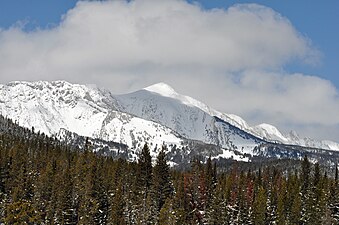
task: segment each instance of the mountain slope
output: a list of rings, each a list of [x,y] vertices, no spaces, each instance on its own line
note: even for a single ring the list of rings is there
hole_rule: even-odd
[[[61,127],[84,136],[88,136],[92,134],[93,130],[98,130],[102,127],[98,121],[103,121],[108,112],[112,110],[117,110],[116,103],[109,92],[103,92],[93,88],[88,88],[81,85],[72,84],[62,81],[50,82],[52,83],[39,81],[34,83],[24,82],[13,82],[6,85],[0,85],[0,97],[1,95],[0,109],[2,114],[11,118],[23,126],[28,127],[34,126],[36,130],[43,132],[48,135],[57,133]]]
[[[159,83],[133,93],[114,96],[110,92],[95,87],[68,83],[64,81],[46,82],[40,81],[38,82],[12,82],[6,85],[0,85],[0,106],[1,114],[13,119],[23,126],[30,128],[34,126],[35,130],[50,135],[55,135],[62,129],[69,131],[78,135],[124,144],[133,149],[139,149],[144,142],[149,142],[152,148],[160,147],[163,143],[180,148],[184,148],[190,145],[195,140],[199,142],[214,145],[229,151],[237,151],[243,154],[255,155],[254,148],[267,142],[289,144],[328,149],[339,149],[339,144],[327,141],[319,142],[309,139],[301,138],[295,133],[284,135],[276,128],[268,124],[262,124],[252,128],[242,119],[236,115],[221,113],[190,97],[178,94],[174,89],[163,83]]]
[[[42,132],[49,136],[54,136],[61,140],[79,149],[84,142],[85,137],[89,137],[93,145],[93,150],[100,152],[106,155],[117,156],[126,158],[130,160],[135,160],[138,156],[138,152],[147,141],[151,150],[151,154],[154,158],[163,144],[167,146],[169,152],[171,162],[177,164],[187,162],[197,155],[200,155],[217,157],[221,155],[225,158],[236,158],[239,160],[248,160],[240,154],[236,154],[231,150],[222,150],[218,145],[207,145],[206,143],[187,139],[179,134],[175,131],[161,124],[132,115],[123,111],[119,101],[109,92],[93,87],[69,83],[64,81],[48,82],[13,82],[6,85],[0,85],[0,111],[3,116],[13,119],[20,125],[30,129],[33,127],[35,131]]]
[[[252,127],[247,124],[247,122],[237,115],[222,113],[212,108],[201,102],[190,97],[179,94],[172,88],[166,84],[162,83],[158,83],[143,89],[154,94],[178,100],[182,104],[189,106],[198,108],[211,116],[215,116],[236,127],[248,133],[261,139],[266,140],[270,142],[277,142],[290,145],[298,145],[306,147],[318,148],[332,150],[339,150],[339,144],[331,141],[319,141],[309,138],[302,138],[294,131],[287,134],[283,134],[275,127],[269,124],[262,124]],[[122,95],[125,96],[134,95],[133,94]],[[134,96],[135,101],[138,96]],[[135,113],[133,109],[131,113]]]
[[[124,111],[147,120],[155,121],[157,123],[162,124],[174,130],[184,137],[189,139],[198,140],[210,144],[216,145],[226,149],[236,150],[251,154],[254,147],[261,143],[266,142],[261,139],[252,135],[225,121],[221,118],[211,115],[206,112],[210,109],[206,106],[206,110],[200,110],[204,105],[191,98],[177,94],[174,90],[165,84],[161,84],[150,87],[146,89],[137,91],[129,94],[116,96],[117,101]],[[162,94],[154,92],[155,90]],[[195,106],[200,103],[199,107]]]
[[[1,114],[10,118],[18,122],[22,126],[30,128],[34,126],[35,130],[50,135],[57,134],[61,128],[82,136],[86,136],[126,144],[131,148],[136,148],[148,141],[153,145],[161,146],[164,142],[180,146],[182,139],[177,133],[159,124],[136,117],[120,111],[118,103],[110,93],[97,88],[93,88],[82,85],[72,84],[62,81],[50,82],[43,82],[39,81],[34,83],[24,82],[14,82],[0,86],[0,106]]]

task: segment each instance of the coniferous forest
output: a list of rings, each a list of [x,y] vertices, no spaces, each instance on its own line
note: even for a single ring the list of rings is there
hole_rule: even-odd
[[[134,162],[102,156],[91,152],[91,143],[85,142],[83,150],[76,150],[42,134],[34,133],[34,129],[30,130],[19,127],[7,119],[0,116],[0,224],[167,224],[277,224],[339,224],[339,204],[338,169],[330,174],[318,164],[311,164],[306,156],[300,166],[292,172],[265,165],[255,170],[245,170],[237,167],[236,162],[228,172],[218,169],[218,165],[210,159],[203,163],[193,159],[189,170],[174,170],[169,167],[166,160],[165,147],[159,151],[156,161],[152,163],[149,149],[146,143],[140,154],[138,161]]]

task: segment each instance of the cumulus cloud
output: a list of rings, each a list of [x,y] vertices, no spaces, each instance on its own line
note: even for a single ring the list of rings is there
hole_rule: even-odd
[[[298,128],[310,126],[331,126],[339,124],[338,111],[338,90],[329,82],[316,77],[299,74],[286,74],[282,72],[285,65],[293,61],[314,64],[319,63],[319,53],[312,46],[309,40],[300,34],[286,18],[269,8],[254,4],[236,5],[227,9],[218,9],[206,10],[198,5],[179,0],[137,0],[131,1],[78,2],[75,8],[65,14],[60,24],[52,28],[42,29],[26,32],[20,27],[15,27],[5,30],[0,30],[0,81],[4,83],[13,80],[51,80],[62,79],[78,83],[95,83],[111,90],[115,93],[123,93],[143,87],[156,82],[166,81],[179,91],[202,100],[220,110],[241,115],[251,123],[270,122],[283,127],[288,126]],[[308,134],[319,137],[319,133],[312,131]]]

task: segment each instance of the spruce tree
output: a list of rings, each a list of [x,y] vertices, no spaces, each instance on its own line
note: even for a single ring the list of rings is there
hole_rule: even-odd
[[[306,224],[310,222],[312,215],[312,210],[313,204],[310,187],[311,187],[311,165],[308,159],[307,155],[305,155],[302,164],[300,179],[301,177],[301,221]]]
[[[59,181],[58,179],[60,185],[58,191],[58,205],[59,209],[61,212],[61,217],[60,219],[62,224],[67,225],[75,225],[76,223],[76,219],[74,201],[74,196],[73,183],[74,181],[72,175],[72,171],[69,167],[68,164],[67,166],[63,172],[60,176]]]
[[[227,211],[226,200],[224,199],[221,187],[216,187],[212,196],[212,198],[209,205],[206,210],[206,218],[207,224],[214,225],[220,225],[227,224],[227,222],[231,222],[227,220]]]
[[[146,142],[139,156],[137,167],[136,187],[137,193],[137,205],[136,203],[137,210],[133,210],[136,212],[136,219],[138,223],[144,224],[146,223],[148,218],[149,218],[147,214],[150,209],[148,207],[152,206],[153,208],[153,204],[149,196],[151,188],[152,180],[152,159],[150,153],[149,147],[148,146]]]
[[[312,206],[310,207],[311,209],[310,223],[315,225],[319,225],[322,224],[322,217],[324,216],[325,208],[324,196],[323,187],[323,182],[320,170],[320,166],[317,162],[314,167],[313,183],[312,188],[311,197],[310,201]]]
[[[338,175],[338,167],[336,164],[335,171],[335,178],[331,183],[330,187],[329,200],[329,208],[331,216],[336,223],[339,224],[339,194]]]
[[[280,187],[279,186],[277,190],[276,188],[275,194],[277,195],[277,223],[278,225],[282,225],[286,224],[286,201],[287,197],[286,188],[286,183],[285,179],[281,178],[281,182]]]
[[[153,192],[153,196],[156,202],[156,206],[158,210],[159,212],[166,200],[168,198],[172,195],[173,191],[173,187],[172,187],[169,169],[166,158],[166,151],[165,153],[166,148],[164,145],[163,147],[159,153],[156,160],[156,165],[154,166],[153,173],[153,186],[152,188]]]
[[[173,207],[173,203],[171,199],[169,198],[167,199],[166,199],[165,203],[163,206],[160,211],[159,218],[159,225],[176,225],[177,223],[177,219],[175,211]]]
[[[265,223],[266,205],[266,198],[265,191],[263,187],[259,187],[258,193],[256,194],[255,199],[253,205],[253,220],[255,225],[264,225]]]
[[[177,179],[178,180],[175,190],[176,188],[175,196],[174,194],[173,201],[173,205],[175,212],[178,224],[184,224],[187,220],[188,215],[187,212],[189,209],[189,199],[186,193],[185,182],[185,176],[184,174],[180,174]]]
[[[126,224],[124,217],[124,211],[125,203],[123,197],[123,187],[122,180],[120,180],[116,188],[116,190],[114,196],[114,200],[112,203],[112,209],[111,214],[112,214],[111,218],[112,222],[111,224],[119,225],[123,225]]]
[[[139,178],[139,183],[140,187],[144,188],[144,191],[149,191],[151,185],[152,179],[152,160],[149,148],[146,142],[139,156],[138,163],[138,169],[139,175],[138,180]]]
[[[26,200],[19,200],[15,202],[10,204],[6,207],[6,211],[4,221],[5,224],[13,224],[17,225],[22,224],[43,224],[43,221],[41,220],[40,215],[32,205],[31,203]]]

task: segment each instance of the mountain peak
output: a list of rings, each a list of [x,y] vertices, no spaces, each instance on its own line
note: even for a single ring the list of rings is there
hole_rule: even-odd
[[[143,89],[145,90],[159,94],[166,97],[170,97],[177,96],[178,94],[172,87],[165,83],[162,82],[151,85]]]
[[[253,128],[261,134],[261,136],[262,136],[270,140],[280,140],[286,143],[287,141],[288,143],[288,139],[282,135],[280,131],[274,126],[266,123],[262,123]]]

